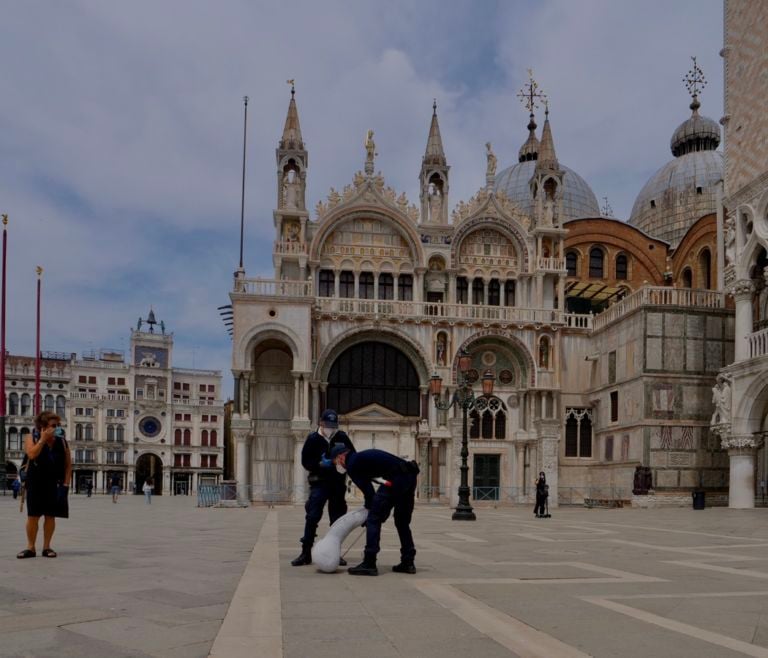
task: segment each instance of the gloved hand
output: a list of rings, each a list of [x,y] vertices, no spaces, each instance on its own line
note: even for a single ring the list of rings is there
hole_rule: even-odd
[[[329,468],[333,466],[333,464],[332,460],[324,456],[323,456],[320,461],[319,463],[322,468]]]

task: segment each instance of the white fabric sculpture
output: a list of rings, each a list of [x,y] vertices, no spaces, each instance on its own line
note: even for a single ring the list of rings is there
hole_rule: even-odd
[[[354,529],[363,525],[367,518],[368,512],[364,507],[350,512],[336,520],[331,526],[327,534],[312,547],[312,563],[321,571],[325,573],[332,573],[337,570],[341,556],[341,546],[343,542]]]

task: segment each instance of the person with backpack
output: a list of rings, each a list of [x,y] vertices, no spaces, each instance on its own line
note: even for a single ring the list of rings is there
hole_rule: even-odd
[[[72,462],[69,447],[60,424],[61,418],[51,411],[44,411],[35,418],[35,432],[26,436],[24,444],[25,459],[21,469],[25,472],[24,483],[28,516],[26,526],[27,548],[17,554],[17,558],[22,559],[36,557],[36,543],[40,518],[44,516],[42,556],[54,559],[58,554],[50,547],[55,530],[56,516],[66,516],[66,498],[72,474]]]

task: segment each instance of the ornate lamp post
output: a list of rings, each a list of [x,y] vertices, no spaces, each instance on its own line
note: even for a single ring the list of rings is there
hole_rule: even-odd
[[[452,520],[477,520],[469,499],[470,490],[468,484],[468,413],[475,408],[476,400],[471,384],[467,377],[472,361],[471,355],[463,348],[458,357],[458,368],[461,379],[461,383],[448,401],[441,398],[442,378],[435,373],[430,380],[430,392],[433,396],[435,407],[441,410],[447,410],[457,404],[462,410],[462,420],[461,477],[458,492],[459,499],[458,504],[452,516]],[[482,378],[482,396],[487,397],[492,396],[495,377],[491,371],[487,369]]]

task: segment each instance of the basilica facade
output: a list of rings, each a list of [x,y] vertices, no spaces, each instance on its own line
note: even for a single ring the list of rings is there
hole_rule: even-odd
[[[307,482],[299,457],[303,441],[325,407],[333,407],[358,449],[377,447],[420,462],[420,499],[456,504],[462,435],[461,411],[438,409],[428,390],[431,378],[440,376],[447,397],[463,382],[457,359],[466,350],[473,360],[466,374],[478,397],[468,419],[469,477],[475,503],[531,501],[534,476],[544,470],[552,492],[551,504],[594,501],[653,506],[689,504],[692,490],[706,490],[710,504],[726,504],[736,460],[749,453],[740,469],[756,469],[755,444],[745,447],[733,436],[752,435],[765,417],[764,401],[744,412],[749,429],[730,429],[730,392],[741,380],[734,367],[755,342],[756,317],[748,317],[740,285],[755,272],[765,254],[756,211],[765,227],[766,201],[736,214],[724,204],[724,167],[719,124],[700,113],[703,83],[696,63],[689,74],[690,113],[671,134],[671,157],[640,191],[628,222],[608,216],[586,181],[557,158],[553,122],[546,111],[540,132],[536,120],[536,86],[532,79],[524,90],[530,119],[514,164],[499,171],[491,143],[486,145],[487,164],[483,184],[469,200],[453,200],[450,194],[450,168],[434,105],[419,173],[420,193],[417,205],[386,183],[386,174],[376,171],[375,133],[367,133],[360,171],[312,206],[305,194],[309,163],[293,89],[276,155],[274,278],[252,279],[238,269],[232,290],[234,402],[232,421],[239,495],[243,499],[302,502]],[[753,506],[755,486],[740,478],[745,493],[736,506]],[[481,396],[480,381],[485,374],[494,377],[493,395]]]

